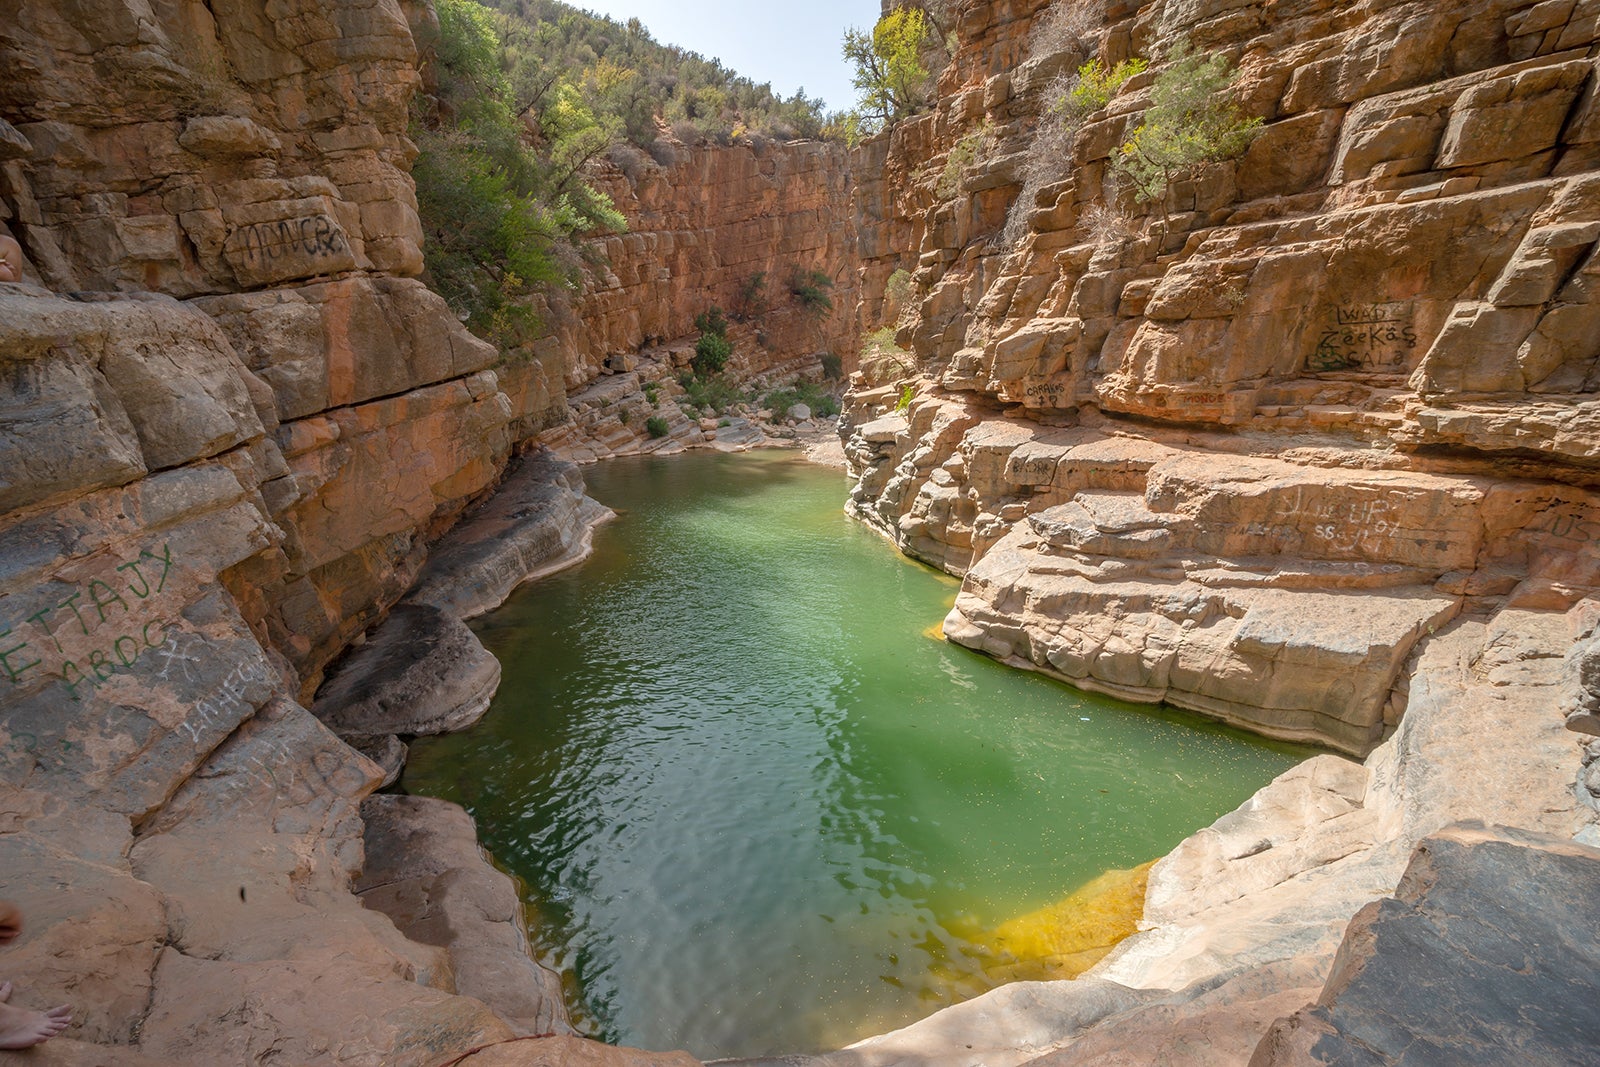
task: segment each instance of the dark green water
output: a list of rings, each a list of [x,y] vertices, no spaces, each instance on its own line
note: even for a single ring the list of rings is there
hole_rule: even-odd
[[[623,513],[597,535],[595,556],[582,567],[526,587],[477,627],[506,672],[493,710],[472,732],[414,744],[404,786],[466,805],[497,860],[525,881],[540,958],[575,979],[575,1018],[592,1034],[649,1048],[685,1048],[703,1058],[823,1049],[902,1024],[991,984],[969,935],[1056,900],[1106,870],[1146,863],[1241,801],[1305,754],[1178,714],[1123,706],[996,663],[928,636],[953,601],[956,582],[912,563],[840,511],[847,487],[842,474],[773,453],[615,461],[586,471],[592,495]]]

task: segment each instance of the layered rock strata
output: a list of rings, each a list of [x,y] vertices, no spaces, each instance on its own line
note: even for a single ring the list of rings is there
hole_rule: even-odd
[[[582,291],[570,302],[553,302],[545,316],[551,330],[527,362],[507,367],[504,386],[524,415],[517,429],[575,460],[712,445],[733,436],[684,415],[677,376],[688,368],[699,334],[694,319],[714,305],[728,311],[733,352],[726,373],[731,382],[748,387],[822,377],[824,354],[849,363],[859,345],[857,247],[854,230],[836,223],[852,216],[853,172],[844,146],[820,142],[769,143],[755,139],[725,147],[671,145],[672,156],[659,163],[629,148],[620,149],[596,178],[629,221],[629,233],[596,238],[591,247],[601,264],[587,271]],[[797,272],[827,279],[820,290],[832,307],[808,304],[792,292]],[[667,433],[651,435],[649,420],[662,419]],[[557,411],[540,415],[553,400]]]
[[[1175,703],[1270,735],[1325,744],[1365,763],[1325,756],[1288,775],[1155,866],[1143,929],[1091,974],[1097,981],[1172,993],[1142,1019],[1059,1027],[1052,1062],[1114,1062],[1122,1033],[1178,1062],[1209,1063],[1192,1039],[1219,1040],[1224,1062],[1245,1062],[1282,1005],[1316,997],[1351,917],[1394,889],[1421,839],[1463,818],[1592,840],[1600,836],[1586,753],[1562,722],[1593,723],[1592,646],[1600,609],[1595,272],[1599,229],[1595,5],[1491,0],[1436,4],[1150,2],[1084,6],[1075,29],[1039,34],[1052,5],[1023,0],[959,5],[956,46],[933,109],[861,148],[859,205],[866,322],[883,321],[893,271],[910,273],[910,305],[895,324],[919,376],[878,390],[859,389],[847,413],[846,452],[858,481],[849,508],[910,554],[965,578],[944,632],[964,645],[1120,698]],[[1240,107],[1265,122],[1242,156],[1179,173],[1162,202],[1142,206],[1117,187],[1114,159],[1149,107],[1153,82],[1180,37],[1237,65]],[[1094,56],[1111,65],[1134,54],[1156,62],[1064,135],[1051,130],[1047,85]],[[941,1062],[917,1027],[842,1062]],[[1042,1017],[999,998],[976,1011],[1002,1032],[1039,1034]],[[1036,1036],[990,1061],[1022,1063],[1043,1051]],[[1033,137],[1063,146],[1056,164],[1029,154]]]
[[[329,665],[414,585],[433,542],[500,479],[517,438],[519,412],[498,375],[499,353],[468,334],[423,283],[405,116],[418,73],[408,17],[431,18],[425,5],[304,3],[13,5],[0,41],[0,226],[25,248],[24,284],[0,284],[0,635],[0,894],[21,904],[28,928],[5,958],[21,1003],[73,1003],[74,1028],[29,1057],[47,1063],[431,1063],[557,1027],[559,1002],[524,953],[507,884],[459,837],[431,852],[462,868],[455,881],[421,869],[408,889],[383,893],[373,880],[396,861],[395,842],[427,838],[360,808],[400,755],[390,734],[373,731],[367,759],[305,709]],[[513,566],[533,569],[575,556],[594,508],[569,470],[546,466],[548,528],[523,534]],[[510,976],[547,1001],[521,1004],[493,975]],[[374,910],[351,892],[357,878],[388,909]]]
[[[1420,640],[1460,614],[1511,606],[1571,610],[1596,586],[1600,563],[1572,533],[1600,522],[1600,494],[1565,484],[1466,473],[1467,466],[1368,456],[1364,468],[1326,464],[1345,459],[1331,441],[1285,449],[1267,435],[1129,428],[1100,417],[1071,428],[1049,428],[955,395],[912,402],[905,413],[858,419],[848,450],[859,476],[851,508],[914,554],[967,579],[944,630],[951,640],[1120,698],[1185,706],[1278,737],[1315,742],[1363,756],[1397,721],[1406,704],[1405,664]]]

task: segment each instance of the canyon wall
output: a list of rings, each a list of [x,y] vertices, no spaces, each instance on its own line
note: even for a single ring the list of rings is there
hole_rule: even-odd
[[[727,336],[734,345],[726,376],[739,385],[787,384],[796,377],[821,378],[825,354],[849,366],[859,345],[856,239],[850,227],[839,224],[852,215],[853,176],[844,146],[825,142],[772,143],[758,137],[728,146],[669,144],[673,156],[661,163],[625,146],[595,172],[596,183],[629,219],[628,233],[593,238],[589,253],[597,259],[572,300],[552,300],[543,313],[551,333],[535,346],[535,358],[510,365],[501,377],[522,412],[519,431],[578,459],[706,444],[716,431],[684,416],[675,400],[684,395],[676,377],[687,368],[700,334],[694,319],[715,305],[732,316]],[[797,272],[822,275],[831,309],[808,306],[791,292]],[[645,427],[652,416],[665,420],[670,433],[652,440]]]
[[[361,803],[385,775],[304,709],[327,664],[411,585],[431,540],[497,481],[512,446],[512,407],[493,373],[499,354],[471,336],[417,277],[422,265],[405,130],[417,59],[405,8],[378,3],[9,4],[0,50],[9,74],[0,95],[0,213],[28,256],[23,284],[0,285],[0,378],[4,400],[0,610],[5,662],[0,721],[4,830],[0,837],[0,894],[21,904],[28,929],[6,958],[24,1004],[73,1003],[75,1026],[41,1053],[68,1062],[426,1062],[519,1032],[482,1002],[458,995],[458,963],[441,943],[410,939],[351,892],[364,855]]]
[[[415,721],[354,723],[337,685],[308,713],[327,674],[353,644],[377,649],[377,673],[415,681],[416,665],[393,671],[397,630],[432,634],[421,663],[463,668],[455,689],[492,687],[499,670],[458,619],[495,603],[528,574],[581,555],[586,528],[601,517],[570,466],[536,457],[518,467],[510,490],[425,572],[439,538],[502,481],[513,456],[542,432],[584,440],[567,396],[620,380],[627,404],[646,407],[637,367],[681,364],[695,315],[766,270],[772,310],[735,328],[740,374],[794,374],[854,336],[853,241],[832,220],[848,216],[848,177],[840,150],[811,144],[683,148],[676,163],[598,175],[634,227],[587,250],[584,288],[544,309],[549,332],[530,356],[508,358],[469,333],[423,281],[422,233],[409,174],[408,104],[419,83],[413,31],[435,20],[427,3],[227,0],[7,4],[0,20],[0,228],[25,250],[24,280],[0,290],[0,607],[0,895],[22,905],[29,929],[5,959],[24,1003],[73,1002],[75,1027],[43,1054],[67,1062],[429,1063],[516,1035],[568,1030],[557,984],[530,961],[511,884],[481,861],[463,816],[367,796],[393,775]],[[826,272],[839,313],[807,317],[784,294],[791,269]],[[426,678],[409,696],[439,722],[481,713],[487,695],[430,689]],[[670,405],[679,444],[710,436]],[[348,682],[362,667],[355,658],[333,672]]]
[[[1565,612],[1592,596],[1599,581],[1599,386],[1595,239],[1600,236],[1600,106],[1595,103],[1593,16],[1587,5],[1250,3],[1121,4],[1079,45],[1029,57],[1029,30],[1048,8],[1033,2],[961,5],[961,46],[943,79],[937,110],[903,122],[864,155],[885,154],[884,180],[862,186],[867,292],[894,267],[911,268],[915,300],[898,333],[926,373],[927,396],[897,418],[881,395],[862,397],[854,509],[914,554],[969,578],[948,628],[952,638],[1120,696],[1177,703],[1274,734],[1364,753],[1393,725],[1404,701],[1395,684],[1416,640],[1462,612],[1511,605]],[[1158,64],[1088,116],[1044,185],[1033,181],[1014,242],[1004,232],[1051,77],[1098,53],[1107,63],[1164,49],[1180,37],[1235,58],[1242,110],[1267,120],[1242,156],[1191,170],[1153,207],[1110,196],[1125,217],[1106,219],[1112,156],[1140,120]],[[979,129],[977,160],[940,188],[948,156]]]
[[[864,321],[876,326],[893,312],[890,275],[909,272],[912,297],[892,325],[915,370],[900,382],[858,381],[843,431],[856,482],[849,509],[909,553],[964,578],[944,630],[949,640],[1100,693],[1186,707],[1270,736],[1318,743],[1360,759],[1320,756],[1161,861],[1153,871],[1143,930],[1091,974],[1100,989],[1188,990],[1084,1043],[1058,1027],[1052,1063],[1123,1062],[1129,1048],[1172,1062],[1245,1062],[1272,1019],[1316,997],[1350,917],[1397,885],[1413,846],[1454,821],[1477,819],[1600,844],[1589,752],[1562,722],[1584,723],[1600,604],[1600,87],[1596,64],[1600,3],[1490,0],[1457,3],[1192,0],[1082,4],[1004,0],[956,5],[956,48],[931,112],[902,121],[857,154]],[[1141,205],[1117,185],[1115,159],[1151,104],[1153,86],[1180,38],[1234,63],[1241,111],[1264,121],[1241,155],[1181,172],[1162,201]],[[1155,60],[1064,137],[1051,138],[1052,81],[1096,56],[1108,66],[1138,54]],[[829,1062],[890,1062],[963,1032],[960,1018],[1041,1022],[1042,1008],[1003,994],[969,1014],[885,1039]],[[985,1063],[1023,1063],[1051,1045],[995,1047]],[[1048,17],[1076,8],[1080,33],[1039,33]],[[1060,995],[1083,1017],[1090,987]],[[1185,1039],[1218,1036],[1206,1060]]]

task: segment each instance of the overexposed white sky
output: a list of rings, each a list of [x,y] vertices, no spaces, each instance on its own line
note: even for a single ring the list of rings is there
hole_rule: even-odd
[[[770,82],[775,92],[787,98],[803,87],[809,98],[823,97],[828,111],[844,110],[855,105],[850,69],[842,59],[840,46],[845,28],[870,29],[881,13],[880,0],[810,0],[774,4],[734,0],[568,0],[576,6],[622,21],[637,16],[657,41],[683,47],[722,61],[724,65],[757,83]]]

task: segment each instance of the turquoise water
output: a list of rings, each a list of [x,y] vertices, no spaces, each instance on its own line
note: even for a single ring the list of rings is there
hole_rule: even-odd
[[[701,1058],[819,1050],[900,1025],[994,983],[974,935],[1058,899],[1104,871],[1151,861],[1306,755],[1177,713],[1131,707],[1003,666],[930,636],[954,599],[956,582],[913,563],[841,512],[845,477],[781,453],[613,461],[586,471],[592,495],[622,513],[596,536],[596,555],[583,566],[526,587],[476,628],[505,668],[492,712],[469,733],[414,743],[404,787],[466,805],[497,860],[523,880],[540,958],[569,976],[575,1020],[593,1035],[650,1048],[685,1048]]]

